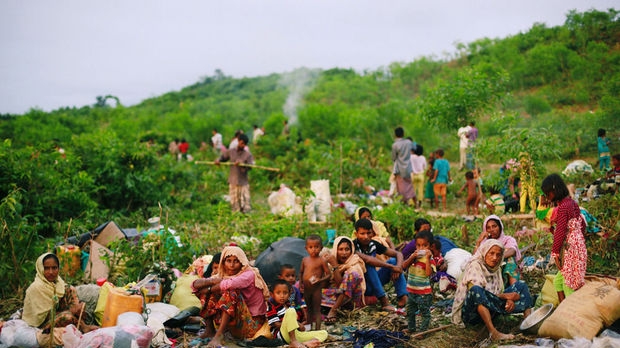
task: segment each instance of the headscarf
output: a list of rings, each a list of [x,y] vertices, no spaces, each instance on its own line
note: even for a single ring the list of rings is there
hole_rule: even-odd
[[[354,214],[354,222],[357,222],[362,214],[362,213],[366,211],[370,213],[370,217],[368,218],[372,223],[374,232],[376,237],[380,237],[382,244],[387,245],[386,238],[390,236],[383,222],[379,221],[372,220],[372,213],[368,207],[362,206],[357,208]],[[355,232],[354,230],[353,236],[354,238]]]
[[[472,285],[477,285],[496,295],[504,291],[504,286],[501,271],[501,265],[503,260],[500,260],[495,267],[491,268],[485,263],[485,257],[489,251],[494,246],[501,247],[503,255],[504,248],[503,244],[497,239],[488,239],[483,241],[471,259],[466,264],[461,278],[458,283],[452,310],[452,322],[460,327],[464,327],[462,320],[462,307],[471,284]]]
[[[36,275],[34,280],[26,291],[22,319],[31,326],[38,327],[42,325],[47,317],[52,308],[56,304],[58,300],[64,296],[66,284],[59,275],[55,282],[50,282],[45,278],[43,262],[44,258],[54,254],[48,253],[40,255],[36,262]]]
[[[242,249],[236,246],[228,246],[223,249],[221,255],[220,262],[217,276],[223,279],[232,278],[241,273],[249,269],[255,274],[255,286],[262,291],[265,298],[269,298],[269,292],[268,287],[260,273],[258,269],[254,267],[250,266],[250,263],[246,255]],[[225,268],[225,261],[228,256],[235,256],[239,260],[242,265],[241,269],[237,274],[230,276],[226,275]]]
[[[366,272],[366,267],[364,261],[356,254],[354,249],[354,245],[351,239],[345,236],[339,236],[334,240],[333,247],[331,251],[332,256],[337,263],[338,258],[337,255],[337,250],[339,245],[341,241],[345,240],[349,242],[352,249],[351,255],[349,257],[344,263],[338,264],[337,269],[343,271],[356,272],[363,278],[360,284],[362,288],[362,293],[364,293],[366,289],[366,284],[363,276]]]
[[[505,249],[511,249],[515,250],[515,261],[518,262],[521,258],[521,254],[517,242],[515,238],[507,235],[504,232],[504,227],[502,221],[500,217],[496,215],[490,215],[483,221],[483,233],[487,232],[486,231],[487,222],[490,220],[496,220],[500,228],[500,234],[497,239],[502,243]]]

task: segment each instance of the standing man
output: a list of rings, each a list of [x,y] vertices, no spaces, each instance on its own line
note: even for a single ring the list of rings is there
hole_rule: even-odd
[[[250,193],[248,177],[248,171],[252,168],[240,164],[254,164],[254,160],[252,154],[246,150],[246,146],[249,140],[246,134],[240,134],[238,137],[238,143],[236,148],[230,149],[222,154],[215,162],[218,166],[220,162],[230,161],[235,164],[230,166],[230,171],[228,180],[229,186],[229,193],[232,211],[237,212],[247,213],[251,210],[250,197]]]
[[[411,150],[413,145],[412,141],[404,138],[404,131],[402,127],[397,127],[395,130],[395,136],[396,138],[392,146],[393,173],[395,177],[397,191],[402,197],[402,202],[406,204],[415,206],[416,196],[411,179],[412,167],[410,159]]]
[[[212,131],[213,136],[211,138],[212,145],[215,153],[217,154],[221,154],[221,150],[223,145],[222,139],[222,135],[220,134],[216,128],[215,127]]]
[[[257,144],[260,137],[264,135],[264,131],[255,124],[253,127],[254,128],[253,133],[253,137],[252,141],[255,146]]]
[[[467,156],[467,152],[469,145],[469,135],[471,128],[468,124],[458,129],[457,134],[459,138],[459,151],[460,155],[459,166],[459,170],[463,170],[466,165]]]

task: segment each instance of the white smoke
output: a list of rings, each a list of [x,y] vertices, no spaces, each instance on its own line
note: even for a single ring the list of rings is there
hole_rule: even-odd
[[[304,96],[312,90],[320,73],[319,69],[300,68],[291,72],[282,74],[279,83],[284,86],[290,91],[283,106],[283,113],[288,117],[288,121],[290,125],[296,124],[298,116],[297,112],[302,103]]]

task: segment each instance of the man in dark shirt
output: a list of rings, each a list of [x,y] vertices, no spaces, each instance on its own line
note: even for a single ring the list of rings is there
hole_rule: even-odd
[[[394,249],[386,247],[372,239],[374,233],[372,229],[372,222],[367,219],[359,219],[355,224],[355,233],[356,239],[353,241],[356,253],[366,263],[366,272],[364,275],[366,283],[366,291],[365,295],[376,296],[383,309],[393,311],[398,311],[390,303],[383,287],[383,284],[392,279],[398,298],[398,309],[403,315],[407,299],[406,281],[404,277],[402,266],[403,260],[402,254]],[[392,258],[394,263],[385,262],[376,258],[376,254],[384,254]],[[377,272],[376,267],[381,267]]]

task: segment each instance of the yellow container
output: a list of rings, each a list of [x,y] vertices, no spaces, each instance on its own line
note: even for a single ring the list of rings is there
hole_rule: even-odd
[[[124,290],[113,288],[109,291],[102,322],[102,327],[116,326],[117,319],[120,314],[127,312],[143,313],[143,299],[142,295],[129,295]]]
[[[57,247],[57,255],[59,259],[61,268],[61,276],[76,276],[77,271],[81,269],[81,251],[79,247],[75,245],[61,245]]]

